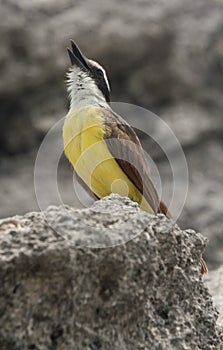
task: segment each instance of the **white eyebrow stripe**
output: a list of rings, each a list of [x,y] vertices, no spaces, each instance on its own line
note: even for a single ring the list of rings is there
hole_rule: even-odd
[[[108,88],[108,89],[110,93],[110,87],[107,77],[105,70],[101,67],[101,68],[103,72],[104,78]]]
[[[91,63],[93,65],[98,68],[102,70],[104,79],[108,88],[108,89],[110,93],[110,87],[106,73],[105,69],[97,62],[94,61],[89,59],[89,60]]]

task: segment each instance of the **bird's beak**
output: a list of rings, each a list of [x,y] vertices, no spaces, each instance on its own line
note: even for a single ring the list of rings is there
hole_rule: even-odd
[[[77,66],[83,70],[87,71],[88,69],[89,71],[89,65],[88,67],[87,59],[82,53],[79,48],[74,42],[75,41],[71,40],[71,46],[72,50],[69,49],[71,48],[67,48],[70,59],[72,65],[76,65]]]

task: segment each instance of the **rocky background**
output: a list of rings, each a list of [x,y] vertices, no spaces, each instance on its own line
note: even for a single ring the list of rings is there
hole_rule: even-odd
[[[106,68],[112,84],[112,100],[117,101],[129,102],[148,108],[166,120],[182,144],[188,162],[190,179],[187,202],[178,223],[185,228],[193,228],[201,232],[211,240],[205,254],[210,269],[223,263],[222,201],[223,195],[223,121],[222,117],[223,105],[222,93],[223,81],[223,0],[178,0],[166,1],[140,0],[127,2],[123,0],[105,1],[38,0],[30,1],[2,0],[0,6],[0,34],[1,38],[0,55],[0,183],[0,216],[4,217],[15,214],[21,214],[38,208],[35,197],[33,182],[33,168],[38,148],[44,135],[54,123],[66,114],[68,103],[64,80],[69,63],[65,49],[72,37],[87,55],[102,63]],[[166,158],[150,147],[149,152],[158,166],[162,175],[163,185],[168,190],[170,178],[170,170]],[[67,201],[72,201],[73,194],[66,185],[70,178],[71,169],[63,159],[60,175]],[[143,139],[145,149],[149,144],[149,140]]]
[[[155,350],[222,350],[222,294],[219,300],[215,299],[216,304],[221,306],[221,314],[219,319],[206,285],[200,272],[199,259],[204,250],[205,240],[203,236],[192,230],[181,230],[163,215],[152,216],[140,210],[138,205],[125,198],[113,195],[95,203],[91,208],[75,210],[69,206],[51,207],[42,212],[32,212],[25,215],[0,220],[0,277],[1,281],[0,296],[0,338],[1,350],[57,350],[85,349],[94,350],[104,349]],[[115,243],[124,241],[128,243],[112,247]],[[216,280],[213,275],[211,285],[215,288]]]

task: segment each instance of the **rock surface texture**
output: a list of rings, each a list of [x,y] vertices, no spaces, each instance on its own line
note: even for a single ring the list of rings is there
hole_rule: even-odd
[[[220,313],[218,320],[218,324],[222,327],[223,327],[223,266],[220,267],[220,268],[214,271],[212,271],[208,274],[206,278],[210,291],[213,296],[214,303],[218,309]]]
[[[220,331],[216,323],[217,313],[213,306],[211,297],[202,280],[199,269],[199,259],[204,249],[205,241],[201,235],[191,230],[181,231],[162,215],[155,217],[141,211],[138,206],[127,199],[114,195],[96,203],[90,209],[76,210],[69,207],[51,207],[44,212],[39,213],[35,212],[2,220],[0,224],[0,312],[1,316],[0,335],[1,350],[56,350],[96,350],[100,349],[157,350],[172,349],[181,350],[220,350],[222,343]],[[129,240],[126,244],[114,245]],[[98,247],[111,246],[106,248]]]

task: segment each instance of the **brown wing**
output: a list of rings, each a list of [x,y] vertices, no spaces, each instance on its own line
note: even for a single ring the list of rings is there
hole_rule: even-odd
[[[165,204],[161,201],[160,202],[158,210],[158,213],[162,213],[163,214],[173,221],[175,222],[175,221],[169,211]]]
[[[128,177],[143,195],[152,208],[155,213],[159,212],[159,199],[151,178],[149,167],[140,142],[135,132],[125,120],[111,110],[107,110],[104,114],[106,127],[107,132],[105,138],[106,143],[110,152],[116,160],[119,165]]]
[[[114,157],[121,168],[144,196],[153,209],[155,213],[162,213],[172,220],[174,220],[163,201],[159,202],[158,196],[151,179],[148,164],[145,158],[142,147],[138,138],[133,129],[118,115],[117,115],[112,111],[106,111],[105,116],[106,120],[106,124],[108,131],[105,140],[110,152]],[[202,275],[208,272],[206,264],[203,258],[201,256],[200,262]]]

